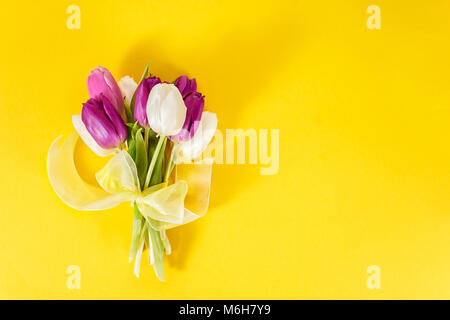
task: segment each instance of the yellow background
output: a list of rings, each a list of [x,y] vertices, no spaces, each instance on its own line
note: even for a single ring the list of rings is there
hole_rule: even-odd
[[[450,152],[449,1],[193,1],[73,1],[2,1],[0,8],[0,95],[2,147],[0,153],[0,298],[313,298],[450,298]],[[133,213],[127,203],[106,212],[76,212],[65,205],[51,189],[46,172],[46,155],[51,142],[61,134],[67,136],[72,132],[71,115],[80,113],[81,103],[88,99],[85,81],[89,71],[97,65],[108,67],[117,79],[128,74],[138,79],[148,60],[151,72],[168,80],[185,73],[197,78],[200,91],[206,95],[206,108],[218,114],[220,129],[235,128],[280,129],[280,166],[278,175],[260,176],[260,165],[218,165],[214,167],[210,211],[201,220],[168,232],[175,252],[166,259],[166,283],[159,282],[144,258],[139,279],[133,276],[133,265],[127,263]],[[66,8],[73,3],[81,8],[81,30],[68,30]],[[381,30],[368,30],[366,8],[374,3],[381,8]],[[381,270],[381,290],[369,290],[366,286],[368,265],[378,265]],[[81,290],[67,290],[67,266],[78,265],[81,269]],[[81,167],[97,163],[89,150],[80,145]]]

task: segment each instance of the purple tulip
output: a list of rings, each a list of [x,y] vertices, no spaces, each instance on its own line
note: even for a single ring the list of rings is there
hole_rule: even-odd
[[[134,109],[134,118],[140,125],[144,127],[148,127],[148,122],[146,108],[148,97],[151,90],[155,85],[161,83],[160,78],[156,77],[150,77],[143,80],[139,85],[136,92],[135,102]]]
[[[106,149],[114,148],[117,147],[127,139],[127,129],[122,119],[112,104],[105,95],[100,95],[98,100],[92,98],[83,104],[81,115],[82,120],[87,130],[98,144],[100,146]]]
[[[196,78],[190,79],[186,76],[184,75],[179,77],[174,81],[174,85],[178,88],[184,99],[188,94],[198,91],[197,90]]]
[[[192,92],[183,99],[187,109],[186,112],[186,118],[183,126],[179,133],[175,135],[170,137],[171,140],[179,142],[189,140],[193,137],[197,129],[201,119],[204,106],[204,97],[200,93],[196,92]]]
[[[100,95],[104,95],[112,104],[115,109],[124,121],[126,121],[126,117],[123,99],[120,89],[118,85],[110,72],[106,68],[102,67],[98,67],[91,71],[87,79],[88,92],[90,97],[94,99],[99,99]]]

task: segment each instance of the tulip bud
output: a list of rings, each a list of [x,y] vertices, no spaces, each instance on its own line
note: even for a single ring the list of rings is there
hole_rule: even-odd
[[[116,148],[127,139],[127,130],[123,121],[112,104],[104,95],[100,95],[98,99],[90,99],[84,104],[82,109],[81,118],[87,130],[100,147],[107,149]]]
[[[186,76],[184,75],[179,77],[174,81],[174,85],[178,88],[183,97],[185,97],[189,94],[196,91],[197,89],[196,79],[190,79]]]
[[[98,67],[91,71],[88,77],[87,82],[89,96],[94,99],[99,99],[100,95],[104,95],[111,103],[115,109],[124,121],[126,121],[126,116],[124,106],[123,99],[120,88],[111,74],[106,68]]]
[[[181,129],[185,121],[186,113],[186,107],[180,92],[175,85],[171,84],[161,83],[155,85],[150,92],[148,99],[146,108],[147,112],[147,117],[149,125],[153,131],[162,136],[167,136],[176,135]]]
[[[147,110],[146,112],[149,94],[152,89],[156,84],[161,83],[161,80],[157,77],[150,77],[143,80],[139,85],[137,89],[136,94],[134,108],[134,120],[138,122],[142,127],[148,127]]]
[[[180,142],[185,141],[191,139],[194,135],[197,129],[201,119],[204,106],[204,98],[201,94],[197,92],[193,92],[185,97],[184,100],[187,109],[186,114],[186,118],[182,128],[179,133],[174,136],[169,137],[171,140]]]

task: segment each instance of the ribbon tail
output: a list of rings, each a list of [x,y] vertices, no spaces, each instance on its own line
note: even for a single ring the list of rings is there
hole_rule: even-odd
[[[210,197],[211,181],[213,159],[207,159],[191,164],[178,164],[176,167],[176,180],[184,180],[189,186],[188,192],[185,199],[185,210],[182,224],[189,223],[205,215],[208,209]]]

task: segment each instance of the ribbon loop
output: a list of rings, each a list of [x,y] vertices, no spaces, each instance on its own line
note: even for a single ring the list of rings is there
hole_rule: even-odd
[[[113,194],[117,193],[128,192],[139,194],[140,191],[139,182],[136,165],[130,155],[125,150],[121,150],[112,158],[108,162],[101,170],[96,173],[96,179],[100,186],[106,191]]]

